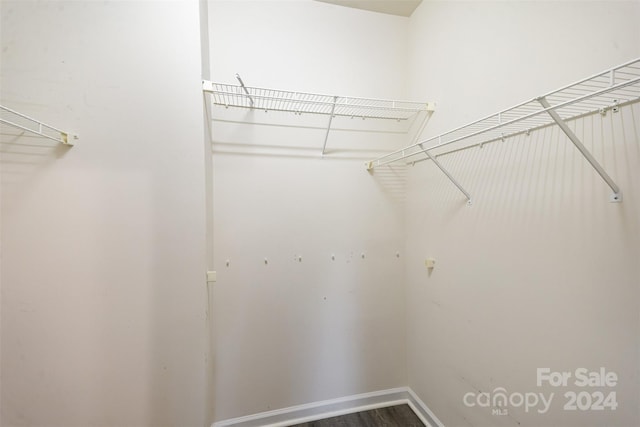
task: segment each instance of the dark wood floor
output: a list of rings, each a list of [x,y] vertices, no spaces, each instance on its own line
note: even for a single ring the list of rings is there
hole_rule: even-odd
[[[424,427],[424,425],[407,404],[390,407],[377,409],[336,417],[300,424],[290,427]]]

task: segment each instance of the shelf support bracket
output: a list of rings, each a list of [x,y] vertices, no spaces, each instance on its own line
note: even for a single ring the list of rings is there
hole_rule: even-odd
[[[607,184],[614,193],[610,196],[610,202],[622,202],[622,194],[618,186],[582,143],[580,140],[555,110],[551,109],[551,106],[544,96],[537,98],[538,102],[542,105],[550,116],[571,141],[590,164]]]
[[[326,147],[329,134],[332,122],[338,97],[334,95],[333,100],[333,102],[326,131],[322,151],[322,155],[324,155],[326,151]]]
[[[428,150],[424,148],[422,144],[418,144],[422,150],[433,163],[439,168],[456,187],[464,194],[467,199],[467,204],[470,205],[472,204],[472,199],[470,195],[446,169],[442,165],[435,157],[430,154]]]
[[[250,101],[252,107],[254,106],[254,102],[253,98],[246,87],[239,74],[236,73],[236,78],[239,82],[243,90],[247,96]]]

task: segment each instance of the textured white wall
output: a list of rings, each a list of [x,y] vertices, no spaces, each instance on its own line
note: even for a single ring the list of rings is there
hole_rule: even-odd
[[[215,118],[233,116],[265,124],[253,125],[213,121],[215,260],[218,277],[214,292],[216,418],[220,420],[295,405],[405,385],[407,381],[405,345],[405,302],[402,258],[395,257],[403,244],[402,180],[390,175],[384,179],[367,174],[363,161],[373,156],[371,145],[392,147],[405,142],[406,136],[395,134],[331,131],[328,143],[329,154],[322,159],[320,153],[325,133],[323,129],[310,129],[303,126],[326,126],[327,118],[215,109]],[[366,12],[310,1],[212,2],[209,2],[213,80],[232,83],[238,71],[247,85],[342,95],[403,98],[405,94],[406,34],[407,19]],[[273,122],[286,124],[284,128],[265,125]],[[294,261],[294,255],[302,255],[302,262]],[[345,127],[337,118],[336,127]]]
[[[640,393],[638,374],[640,272],[637,262],[640,256],[640,161],[640,107],[635,105],[613,115],[588,117],[570,124],[624,191],[624,203],[608,203],[609,189],[556,127],[524,136],[439,158],[474,196],[474,206],[466,207],[463,195],[428,161],[410,169],[407,211],[407,263],[409,384],[447,426],[639,426],[638,400]],[[423,2],[410,21],[410,86],[417,96],[428,96],[439,104],[426,134],[432,135],[531,98],[601,70],[640,56],[639,2]],[[557,371],[605,367],[620,376],[616,391],[619,405],[616,411],[563,411],[566,391],[611,391],[606,388],[536,387],[536,369],[547,367]],[[510,407],[508,416],[492,415],[490,408],[464,406],[464,393],[492,392],[500,386],[509,393],[555,392],[555,398],[547,414]],[[438,260],[430,276],[422,262],[427,255]]]
[[[204,281],[204,175],[198,8],[196,2],[1,2],[2,28],[2,103],[80,134],[79,144],[68,150],[28,136],[14,138],[3,128],[0,163],[2,170],[2,331],[2,426],[205,426],[205,323],[206,291]]]

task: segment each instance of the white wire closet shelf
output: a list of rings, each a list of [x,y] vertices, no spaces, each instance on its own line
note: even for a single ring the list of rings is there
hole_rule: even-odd
[[[327,95],[322,94],[290,91],[245,86],[240,76],[236,75],[239,85],[234,85],[207,81],[203,81],[203,91],[212,95],[212,104],[227,108],[234,107],[270,111],[288,112],[298,115],[309,114],[324,115],[329,117],[322,154],[325,153],[327,139],[333,117],[342,117],[383,120],[406,121],[414,120],[422,113],[432,112],[434,108],[433,103],[421,102]]]
[[[76,134],[61,130],[57,128],[44,123],[36,119],[4,106],[0,105],[0,123],[7,125],[20,130],[26,132],[70,146],[74,145],[78,138]]]
[[[640,58],[606,70],[558,89],[436,136],[418,142],[404,148],[379,157],[367,163],[368,170],[396,162],[405,160],[409,163],[424,160],[432,160],[466,196],[470,202],[471,197],[443,167],[436,159],[434,153],[443,154],[441,148],[455,144],[455,151],[511,137],[550,125],[557,124],[605,181],[613,191],[610,201],[618,202],[623,199],[618,187],[599,164],[591,155],[571,129],[567,125],[565,121],[596,113],[617,112],[620,106],[640,101]]]

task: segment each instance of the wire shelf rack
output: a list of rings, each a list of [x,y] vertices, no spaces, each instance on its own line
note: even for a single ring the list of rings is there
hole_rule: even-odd
[[[27,132],[65,145],[72,146],[76,143],[78,136],[74,134],[64,131],[44,123],[36,119],[9,108],[4,106],[0,105],[0,123],[17,129],[23,132]]]
[[[269,89],[219,83],[204,81],[203,85],[204,91],[212,94],[212,104],[227,107],[235,107],[274,111],[288,112],[296,114],[314,114],[371,119],[382,119],[402,121],[411,119],[420,113],[432,108],[428,103],[407,101],[337,96]]]
[[[619,187],[587,149],[565,121],[596,113],[605,115],[609,111],[617,112],[620,106],[640,101],[640,58],[609,69],[558,89],[439,135],[435,136],[382,156],[367,163],[367,170],[407,159],[409,163],[430,159],[466,197],[469,205],[473,198],[436,158],[437,154],[443,154],[441,148],[454,144],[452,152],[511,137],[554,124],[558,126],[611,189],[610,202],[622,202],[622,194]]]
[[[222,106],[226,108],[233,107],[290,113],[298,115],[308,114],[328,116],[328,121],[321,153],[326,154],[327,142],[331,128],[333,117],[340,117],[383,120],[389,120],[408,123],[404,132],[408,133],[413,123],[419,122],[417,136],[421,133],[429,117],[435,109],[433,103],[356,97],[335,96],[312,93],[287,91],[246,86],[240,76],[236,74],[239,85],[234,85],[207,81],[203,81],[203,92],[211,94],[213,105]]]
[[[368,162],[366,166],[370,169],[406,159],[409,163],[430,158],[427,152],[439,152],[440,148],[455,144],[456,150],[467,148],[507,138],[557,123],[557,117],[563,121],[575,119],[585,115],[597,113],[605,114],[609,111],[616,112],[620,106],[640,101],[640,58],[638,58],[527,101],[436,136],[421,141]]]

